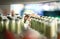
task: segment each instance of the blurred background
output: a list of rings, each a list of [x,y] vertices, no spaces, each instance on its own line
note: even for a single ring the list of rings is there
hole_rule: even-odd
[[[30,32],[29,34],[30,31],[28,30],[35,30],[33,33],[35,33],[35,35],[36,35],[35,31],[37,31],[40,35],[40,39],[60,39],[60,1],[58,0],[1,0],[0,3],[0,34],[1,36],[0,37],[3,37],[1,38],[0,39],[16,39],[14,38],[19,39],[32,39],[34,34],[32,35]],[[26,33],[27,38],[25,37],[26,38],[21,38],[25,36],[22,36],[20,38],[21,33],[25,31],[25,27],[23,26],[31,26],[29,27],[28,28],[24,34],[25,35]],[[27,20],[30,16],[30,19],[25,22],[27,23],[24,23],[24,22],[26,18],[24,17],[27,17]],[[32,37],[30,38],[27,37],[31,34]],[[3,31],[3,35],[2,33]],[[27,34],[28,32],[28,36]],[[27,15],[29,16],[26,16]],[[33,29],[30,29],[31,28]]]

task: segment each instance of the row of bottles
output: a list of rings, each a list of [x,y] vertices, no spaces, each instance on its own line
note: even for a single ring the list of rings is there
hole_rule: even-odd
[[[20,23],[22,23],[22,18],[20,16],[19,17],[17,13],[16,16],[12,17],[9,13],[7,16],[2,16],[4,15],[0,14],[0,29],[1,33],[4,27],[5,28],[10,31],[16,34],[20,34],[21,32],[21,27],[24,25]]]
[[[56,39],[57,37],[57,30],[58,22],[58,18],[50,17],[45,16],[41,16],[39,17],[31,17],[31,28],[32,28],[38,31],[45,36],[49,38],[47,39]]]

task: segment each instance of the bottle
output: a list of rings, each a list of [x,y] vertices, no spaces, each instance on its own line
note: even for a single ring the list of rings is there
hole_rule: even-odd
[[[57,26],[58,24],[57,29],[57,39],[60,39],[60,19],[58,19],[58,21]]]
[[[15,18],[14,17],[10,17],[9,20],[9,31],[14,32],[15,32]]]
[[[8,31],[8,20],[6,16],[3,16],[3,20],[2,18],[3,22],[3,28],[6,28]]]
[[[14,34],[7,29],[8,24],[7,26],[8,21],[6,20],[8,20],[6,16],[3,16],[3,32],[2,30],[3,35],[3,39],[15,39],[15,38]]]
[[[15,20],[15,32],[16,34],[20,34],[21,33],[21,29],[20,20],[21,19],[17,18]]]
[[[0,12],[0,32],[2,32],[3,27],[3,23],[2,16],[3,16]]]

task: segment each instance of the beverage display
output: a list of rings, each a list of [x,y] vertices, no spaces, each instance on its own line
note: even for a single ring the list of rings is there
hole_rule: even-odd
[[[41,17],[36,19],[34,16],[34,18],[30,18],[32,19],[31,22],[31,28],[35,29],[36,30],[41,33],[41,34],[45,36],[49,39],[53,39],[56,38],[57,34],[57,26],[58,28],[57,21],[59,19],[57,19],[53,17],[41,16],[39,16]],[[34,19],[35,19],[35,20],[34,21]],[[38,20],[37,21],[37,19],[38,19]]]
[[[40,16],[40,17],[31,17],[31,20],[30,23],[31,23],[31,27],[29,27],[37,31],[38,32],[43,35],[42,36],[46,36],[48,39],[55,39],[55,38],[58,38],[59,39],[59,31],[58,30],[59,30],[60,22],[59,22],[60,20],[58,18],[52,17],[49,16],[48,18],[47,16]],[[26,30],[25,31],[24,22],[22,21],[22,18],[17,14],[14,17],[10,16],[10,14],[8,14],[7,16],[2,16],[0,15],[0,32],[5,32],[3,33],[4,35],[1,36],[5,36],[5,34],[8,34],[6,36],[8,35],[8,37],[11,35],[12,37],[11,38],[15,38],[15,37],[18,38],[20,36],[20,34],[24,34]],[[29,29],[26,29],[29,30]],[[58,29],[57,29],[58,28]],[[58,31],[58,32],[57,32]],[[30,33],[30,32],[29,32]],[[57,34],[58,33],[58,34]],[[30,35],[30,34],[29,34]],[[5,38],[5,37],[4,37]],[[6,37],[7,38],[7,37]],[[27,38],[28,38],[28,37]]]

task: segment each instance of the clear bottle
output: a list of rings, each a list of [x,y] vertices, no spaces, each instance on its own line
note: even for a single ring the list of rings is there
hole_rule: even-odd
[[[15,18],[14,17],[10,17],[9,22],[9,31],[14,32],[15,32]]]
[[[18,18],[16,18],[15,21],[15,32],[16,34],[20,34],[21,32],[21,28],[20,21],[22,21]]]
[[[5,16],[3,16],[3,28],[6,28],[8,31],[8,22],[9,24],[7,17]]]

